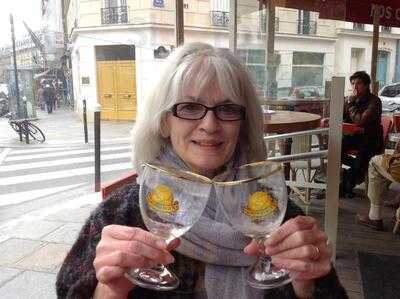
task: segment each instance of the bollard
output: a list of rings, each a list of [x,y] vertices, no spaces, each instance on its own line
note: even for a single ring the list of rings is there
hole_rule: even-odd
[[[25,140],[26,144],[27,144],[31,143],[29,141],[29,131],[28,122],[26,121],[24,121],[22,125],[24,127],[25,135]]]
[[[87,112],[86,103],[86,99],[83,99],[83,117],[84,131],[85,143],[88,143],[88,135],[87,118]]]
[[[99,192],[101,188],[101,171],[100,166],[101,168],[100,153],[100,118],[101,108],[100,104],[96,103],[94,109],[94,139],[95,161],[95,192]]]

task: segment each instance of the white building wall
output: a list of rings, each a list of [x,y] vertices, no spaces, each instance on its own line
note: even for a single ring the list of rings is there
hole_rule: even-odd
[[[342,76],[346,77],[346,90],[348,94],[351,90],[350,82],[348,80],[352,72],[351,67],[351,49],[354,48],[364,49],[364,53],[359,64],[360,68],[357,70],[364,71],[370,74],[371,70],[372,43],[372,39],[370,36],[353,34],[341,34],[338,41],[335,46],[336,50],[335,55],[335,76]],[[395,71],[396,44],[397,40],[393,38],[385,38],[381,37],[377,49],[389,52],[387,78],[386,76],[387,83],[393,82]]]
[[[334,68],[334,63],[335,39],[325,39],[308,37],[286,36],[278,36],[275,42],[275,51],[279,52],[281,56],[281,62],[277,76],[278,88],[287,87],[291,87],[292,81],[293,51],[317,53],[324,53],[325,60],[324,61],[324,66],[323,81],[329,80],[332,76]]]
[[[85,30],[81,30],[75,33],[74,49],[72,57],[73,63],[74,91],[77,109],[80,113],[83,99],[84,97],[87,101],[88,116],[92,114],[94,104],[98,102],[96,75],[96,67],[95,46],[100,45],[107,45],[130,44],[135,45],[137,107],[138,111],[157,81],[159,76],[162,72],[166,59],[154,59],[154,50],[162,44],[167,48],[174,43],[174,39],[173,30],[168,28],[144,29],[135,29],[130,28],[124,29],[103,31]],[[191,31],[187,30],[186,41],[199,41],[211,43],[223,48],[229,48],[227,32],[217,32],[214,34],[207,31]],[[83,85],[81,81],[81,77],[89,77],[90,84]]]

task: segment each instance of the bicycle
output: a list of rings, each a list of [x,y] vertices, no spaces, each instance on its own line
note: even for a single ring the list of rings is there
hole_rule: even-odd
[[[29,143],[29,136],[30,136],[35,140],[41,143],[43,143],[46,139],[44,134],[39,127],[38,127],[30,122],[30,119],[14,119],[12,114],[8,113],[5,117],[8,118],[8,122],[11,127],[20,137],[20,141],[22,141],[22,135],[25,135],[26,141],[26,143]]]

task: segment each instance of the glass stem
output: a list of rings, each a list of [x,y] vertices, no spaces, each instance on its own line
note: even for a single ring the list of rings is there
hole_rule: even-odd
[[[260,257],[259,262],[260,266],[265,273],[269,273],[271,265],[271,257],[264,254],[261,256]]]

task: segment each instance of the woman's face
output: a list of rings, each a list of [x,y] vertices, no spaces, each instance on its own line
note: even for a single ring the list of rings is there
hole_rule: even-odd
[[[167,114],[165,126],[162,131],[164,137],[169,137],[174,150],[187,165],[196,173],[210,177],[214,176],[218,168],[226,164],[231,158],[237,145],[242,121],[222,121],[215,117],[214,112],[209,110],[203,119],[195,120],[187,120],[176,117],[170,113]],[[190,89],[185,92],[183,99],[177,102],[197,102],[209,107],[213,107],[220,104],[224,104],[235,103],[222,94],[218,84],[214,83],[207,87],[200,94],[196,94]]]

